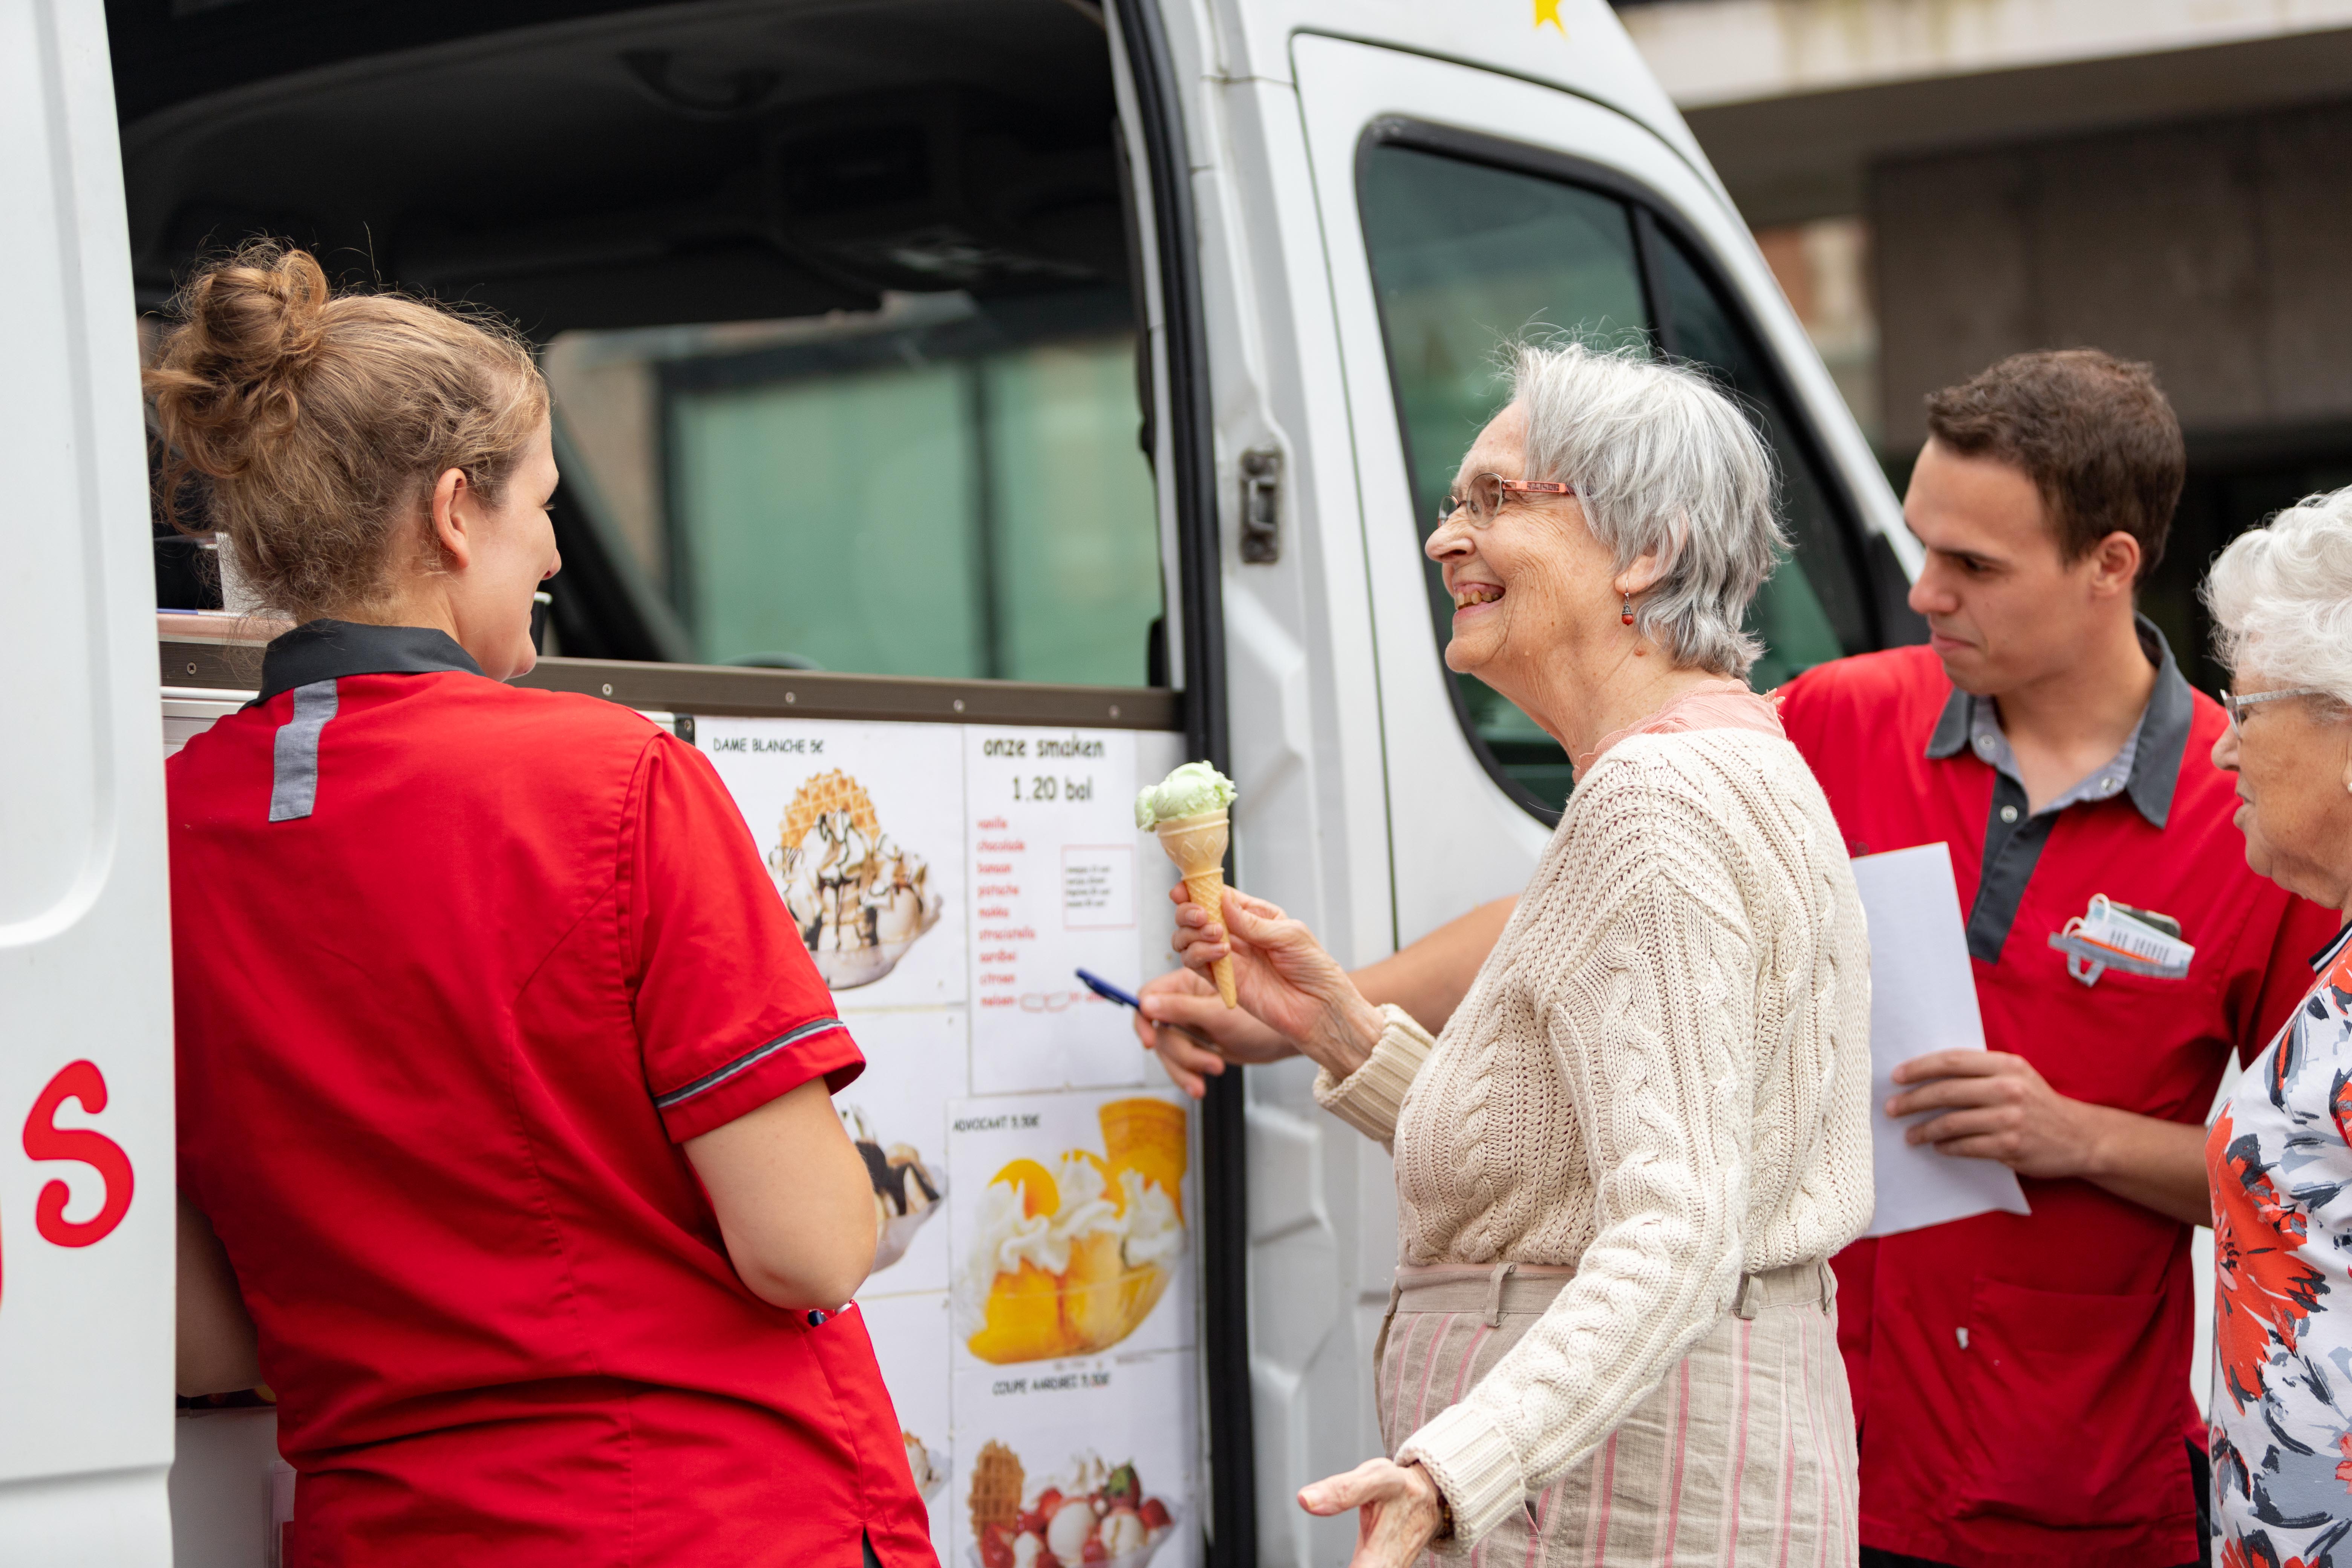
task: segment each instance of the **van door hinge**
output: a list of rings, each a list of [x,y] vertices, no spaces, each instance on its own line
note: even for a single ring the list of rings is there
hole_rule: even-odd
[[[1280,482],[1284,458],[1278,449],[1260,448],[1244,452],[1241,458],[1242,492],[1240,553],[1246,563],[1271,563],[1279,560]]]

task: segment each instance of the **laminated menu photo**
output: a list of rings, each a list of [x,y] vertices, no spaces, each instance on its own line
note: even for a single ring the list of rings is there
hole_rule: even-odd
[[[961,1003],[968,989],[961,731],[958,726],[707,717],[697,723],[696,742],[729,788],[824,980],[844,1007]]]
[[[951,1108],[948,1150],[955,1185],[950,1200],[958,1364],[1007,1365],[1181,1347],[1193,1342],[1189,1103],[1173,1092],[1007,1096],[963,1101]]]
[[[939,1501],[951,1548],[941,1555],[945,1568],[1196,1568],[1202,1538],[1196,1480],[1198,1436],[1192,1415],[1198,1369],[1192,1352],[1111,1356],[1082,1367],[967,1371],[957,1377],[955,1457],[950,1491]]]
[[[968,1046],[964,1009],[958,1007],[865,1012],[844,1009],[843,1016],[868,1065],[856,1079],[834,1096],[835,1108],[866,1165],[875,1193],[878,1253],[861,1296],[947,1289],[951,1271],[945,1204],[954,1180],[947,1157],[947,1108],[963,1090]]]

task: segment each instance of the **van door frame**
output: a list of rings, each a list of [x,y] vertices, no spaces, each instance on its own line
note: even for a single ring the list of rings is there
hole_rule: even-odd
[[[1159,0],[1114,0],[1106,7],[1135,93],[1150,204],[1150,255],[1135,259],[1154,268],[1165,323],[1166,407],[1153,409],[1153,422],[1166,428],[1173,471],[1158,477],[1172,489],[1176,524],[1184,726],[1189,752],[1224,772],[1231,771],[1221,576],[1222,558],[1205,310],[1200,284],[1199,241],[1179,84]],[[1248,1300],[1249,1205],[1247,1200],[1245,1104],[1240,1072],[1209,1078],[1201,1108],[1202,1364],[1211,1502],[1208,1535],[1209,1568],[1255,1568],[1257,1548]]]

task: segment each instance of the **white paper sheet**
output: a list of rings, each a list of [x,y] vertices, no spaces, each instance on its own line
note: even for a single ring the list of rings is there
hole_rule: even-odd
[[[1995,1161],[1946,1155],[1906,1142],[1906,1131],[1918,1118],[1898,1121],[1885,1114],[1883,1106],[1896,1091],[1892,1070],[1905,1061],[1938,1050],[1986,1048],[1948,847],[1940,843],[1856,858],[1852,866],[1867,918],[1872,954],[1872,1120],[1876,1205],[1866,1237],[1891,1235],[1996,1210],[2025,1215],[2031,1211],[2013,1173]]]

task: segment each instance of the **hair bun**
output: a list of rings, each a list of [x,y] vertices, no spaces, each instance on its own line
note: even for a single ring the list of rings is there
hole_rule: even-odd
[[[310,252],[274,241],[257,241],[203,268],[184,282],[174,303],[181,323],[164,363],[147,376],[162,423],[192,467],[217,478],[241,473],[247,465],[256,437],[288,429],[298,416],[297,383],[323,346],[331,292],[323,271]]]
[[[256,242],[208,263],[184,283],[176,302],[180,320],[163,333],[146,379],[162,457],[155,480],[163,517],[178,523],[184,488],[200,495],[202,514],[226,548],[251,607],[274,610],[301,621],[376,606],[414,570],[441,569],[430,526],[430,499],[439,476],[457,469],[492,507],[549,416],[548,393],[530,342],[499,321],[393,293],[333,293],[313,257],[278,242]]]

